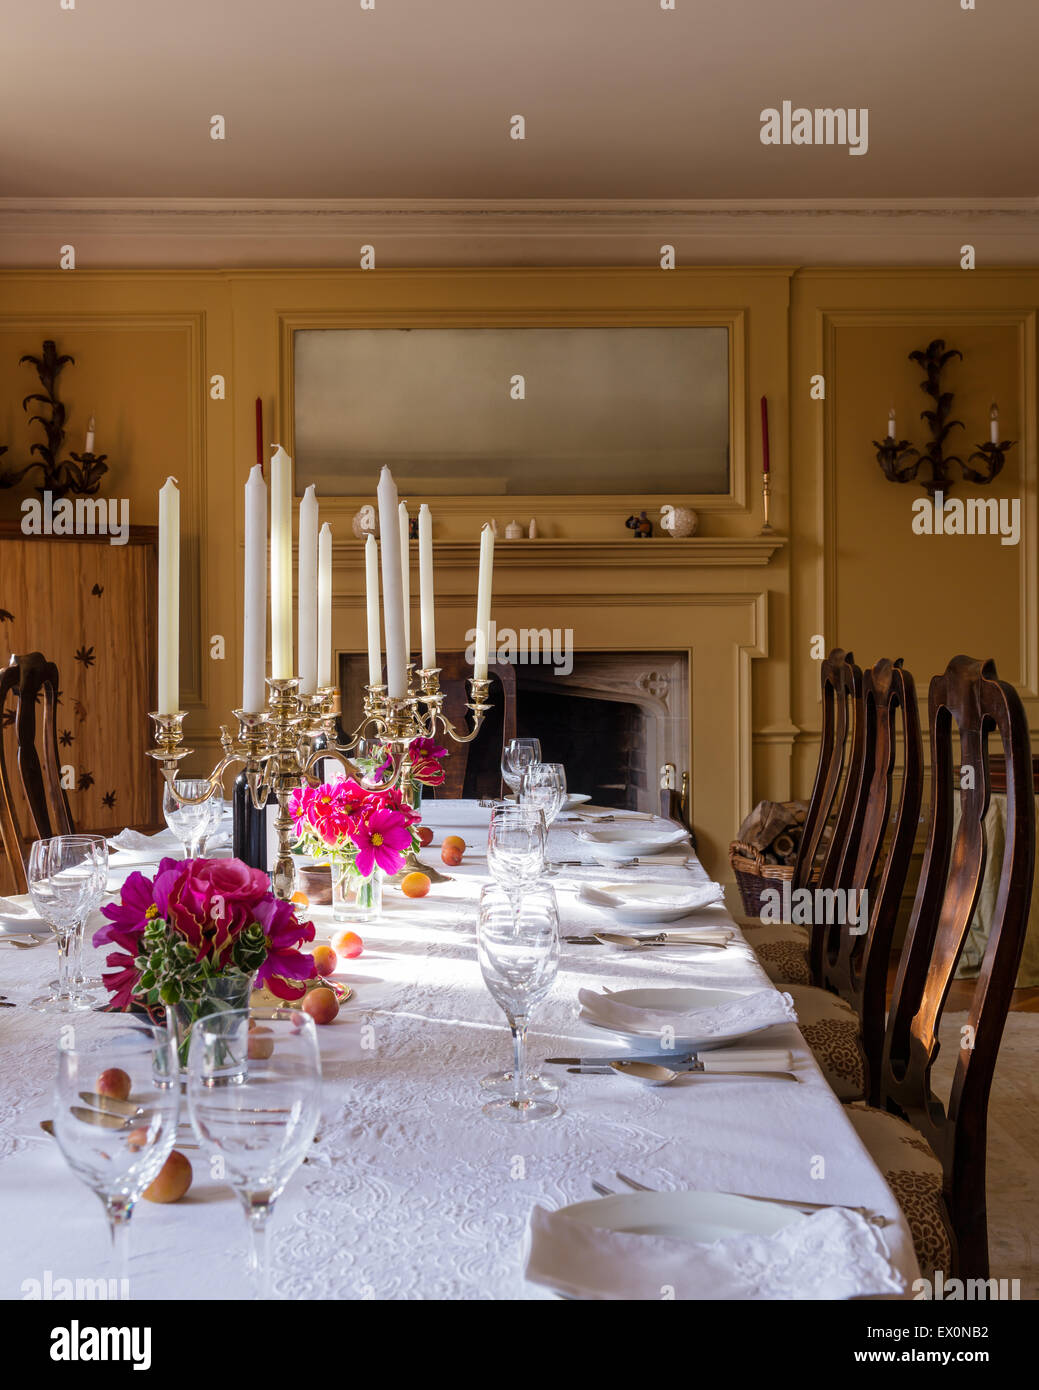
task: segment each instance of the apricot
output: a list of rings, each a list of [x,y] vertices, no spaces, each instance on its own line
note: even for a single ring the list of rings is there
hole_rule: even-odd
[[[304,907],[309,906],[310,901],[308,895],[301,890],[297,890],[290,896],[290,901],[296,904]]]
[[[336,950],[330,945],[323,944],[316,946],[312,954],[317,974],[322,977],[327,977],[335,971],[338,963]]]
[[[402,893],[409,898],[420,898],[428,894],[431,884],[430,878],[424,873],[415,871],[405,876],[400,885]]]
[[[190,1162],[183,1153],[173,1149],[153,1182],[144,1190],[143,1197],[148,1201],[164,1204],[178,1201],[187,1193],[192,1181],[192,1170]]]
[[[331,942],[332,948],[337,954],[345,959],[352,959],[361,955],[363,948],[363,942],[358,934],[350,930],[342,930],[333,937]]]
[[[301,1008],[311,1016],[316,1024],[321,1025],[330,1024],[336,1017],[339,1011],[339,1004],[334,991],[324,986],[320,986],[309,991],[304,998]]]
[[[146,1128],[140,1127],[131,1131],[127,1137],[127,1143],[129,1148],[133,1151],[137,1151],[144,1147],[150,1143],[149,1133]]]
[[[98,1095],[107,1096],[117,1100],[124,1101],[129,1098],[131,1090],[131,1078],[124,1070],[117,1068],[109,1068],[100,1074],[97,1080],[95,1089]]]
[[[247,1053],[248,1058],[252,1060],[267,1060],[274,1052],[274,1040],[270,1029],[260,1026],[250,1029],[248,1040]]]
[[[466,845],[465,841],[460,836],[449,836],[444,839],[441,850],[442,861],[449,866],[456,866],[461,864]]]
[[[418,829],[419,842],[422,847],[427,847],[432,841],[434,837],[434,832],[429,826],[420,826]]]

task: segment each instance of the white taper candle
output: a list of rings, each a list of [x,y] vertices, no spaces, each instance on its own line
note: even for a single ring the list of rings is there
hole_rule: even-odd
[[[369,685],[378,685],[382,684],[382,661],[380,631],[379,582],[378,567],[378,545],[374,536],[368,533],[365,543],[365,556]]]
[[[411,596],[410,573],[410,521],[406,501],[400,501],[398,510],[400,543],[402,596],[403,602],[404,637],[406,660],[410,662],[411,656]]]
[[[292,580],[291,565],[292,541],[292,460],[279,444],[271,460],[271,525],[270,546],[271,624],[271,677],[277,679],[286,679],[292,676]]]
[[[244,635],[243,646],[242,710],[253,712],[262,710],[265,705],[267,598],[267,489],[261,465],[257,464],[251,470],[245,489]]]
[[[421,643],[423,668],[429,669],[436,666],[432,529],[431,513],[428,505],[423,503],[420,507],[418,523]]]
[[[378,487],[384,622],[387,671],[387,693],[390,698],[403,698],[407,692],[407,658],[404,634],[404,609],[402,593],[401,551],[399,525],[399,501],[396,485],[388,466],[383,466]]]
[[[157,713],[170,714],[179,712],[179,623],[180,519],[179,491],[175,478],[169,477],[159,493],[158,594],[158,642]]]
[[[477,606],[474,678],[486,680],[488,672],[489,630],[492,586],[494,543],[494,534],[489,522],[482,527],[481,538]]]
[[[332,532],[330,524],[326,522],[321,526],[318,544],[318,613],[317,636],[317,681],[319,689],[332,686]]]
[[[297,579],[297,594],[298,602],[297,671],[300,678],[300,693],[308,695],[313,694],[317,686],[317,549],[319,522],[319,508],[314,484],[307,486],[299,507]]]

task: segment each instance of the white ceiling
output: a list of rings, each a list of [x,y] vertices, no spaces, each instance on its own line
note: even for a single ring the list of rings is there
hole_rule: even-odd
[[[372,12],[351,0],[82,0],[69,12],[52,0],[0,0],[4,63],[0,90],[0,195],[9,199],[108,198],[640,199],[1029,198],[1039,194],[1039,0],[979,0],[973,12],[953,0],[677,0],[674,11],[661,11],[658,0],[375,0]],[[869,107],[870,151],[864,158],[838,148],[762,146],[759,112],[786,99],[800,106]],[[526,119],[526,141],[508,139],[508,119],[518,112]],[[227,141],[208,138],[212,114],[227,118]]]

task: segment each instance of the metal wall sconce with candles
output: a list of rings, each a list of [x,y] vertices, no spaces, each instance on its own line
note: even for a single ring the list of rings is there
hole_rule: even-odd
[[[39,413],[30,416],[29,423],[39,423],[44,429],[45,441],[31,444],[30,454],[37,456],[21,468],[0,470],[0,490],[14,487],[30,472],[39,470],[43,477],[38,492],[49,492],[55,500],[67,496],[94,496],[99,491],[102,477],[108,470],[107,455],[94,453],[95,426],[93,417],[89,420],[83,453],[71,451],[66,459],[59,457],[65,445],[67,411],[58,394],[58,381],[64,366],[76,361],[71,355],[58,354],[54,340],[45,340],[40,358],[27,353],[19,359],[19,365],[28,363],[35,367],[42,389],[25,397],[21,405],[26,411],[32,402],[49,410],[49,417]],[[8,451],[2,446],[0,456]]]
[[[964,428],[963,422],[950,418],[954,396],[952,392],[942,390],[942,373],[952,358],[962,359],[963,353],[954,349],[947,350],[944,340],[935,339],[926,348],[909,354],[909,359],[924,368],[926,375],[920,387],[934,402],[934,408],[920,413],[929,426],[932,438],[921,453],[907,439],[897,440],[894,407],[890,412],[886,440],[873,442],[878,462],[889,481],[903,483],[914,480],[922,464],[930,464],[931,479],[921,479],[921,484],[933,499],[937,491],[947,495],[955,481],[949,477],[949,465],[956,463],[965,479],[983,485],[990,484],[1003,468],[1008,453],[1017,441],[1000,440],[998,408],[993,403],[990,413],[990,440],[977,446],[966,462],[958,456],[944,454],[945,440],[954,428]],[[979,468],[969,467],[977,460]]]

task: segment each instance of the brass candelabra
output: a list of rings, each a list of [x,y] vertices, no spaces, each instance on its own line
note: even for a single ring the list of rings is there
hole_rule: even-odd
[[[216,790],[229,766],[243,763],[250,795],[258,811],[274,796],[279,806],[275,822],[279,852],[269,876],[276,896],[288,899],[295,889],[291,847],[294,835],[289,805],[293,791],[320,782],[313,769],[325,758],[335,758],[361,785],[369,789],[399,788],[406,796],[410,794],[409,746],[414,738],[443,735],[460,744],[471,742],[478,735],[488,708],[489,679],[470,678],[467,708],[472,717],[472,729],[461,731],[444,714],[439,668],[408,668],[407,694],[391,698],[385,685],[366,685],[362,720],[347,741],[337,742],[338,690],[324,686],[310,696],[300,693],[298,677],[268,678],[268,707],[261,711],[233,710],[238,729],[221,726],[222,757],[206,779],[207,791],[193,798],[176,790],[178,763],[194,751],[183,745],[185,712],[152,713],[156,747],[147,751],[158,762],[165,781],[180,804],[199,804]],[[384,746],[391,765],[387,775],[374,779],[348,757],[366,737]]]

